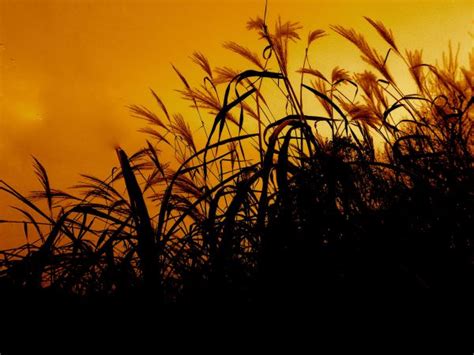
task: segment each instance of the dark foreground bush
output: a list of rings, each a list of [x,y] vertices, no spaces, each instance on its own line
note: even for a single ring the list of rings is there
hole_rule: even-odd
[[[382,57],[359,33],[336,25],[332,29],[358,47],[364,60],[374,71],[353,74],[336,67],[328,77],[312,67],[308,48],[326,34],[321,30],[309,32],[303,66],[295,77],[288,71],[288,45],[299,38],[300,25],[296,23],[278,21],[272,33],[263,19],[250,20],[247,28],[258,31],[265,44],[262,58],[239,44],[228,42],[225,47],[247,59],[254,68],[241,72],[225,67],[213,69],[201,53],[194,53],[192,59],[207,75],[202,86],[194,89],[180,71],[174,68],[184,84],[183,97],[192,104],[202,125],[196,133],[182,115],[171,115],[159,97],[153,92],[162,116],[142,106],[131,106],[132,113],[150,124],[142,130],[151,136],[145,148],[129,157],[123,150],[117,149],[120,166],[105,180],[87,176],[76,187],[83,195],[75,195],[53,189],[43,166],[35,159],[35,168],[43,188],[28,198],[2,180],[0,188],[20,200],[28,242],[14,250],[2,250],[1,275],[3,294],[15,299],[22,297],[104,305],[123,304],[132,305],[178,303],[204,304],[264,302],[310,302],[345,291],[358,292],[402,291],[429,288],[452,290],[473,289],[474,274],[473,214],[474,200],[473,159],[473,56],[468,67],[459,67],[456,53],[451,48],[437,67],[423,63],[420,51],[400,51],[390,31],[380,23],[367,19],[388,45],[388,54]],[[403,95],[387,65],[392,55],[405,62],[417,88],[417,93]],[[174,150],[175,161],[164,163],[160,152]],[[281,101],[275,101],[275,92],[280,93]],[[214,118],[208,126],[208,113]],[[43,210],[38,199],[46,202]]]

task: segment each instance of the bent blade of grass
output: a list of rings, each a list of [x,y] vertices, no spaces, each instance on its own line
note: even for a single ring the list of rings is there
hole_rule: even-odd
[[[52,198],[52,193],[48,175],[45,168],[44,167],[39,161],[36,157],[33,156],[34,163],[33,166],[36,174],[44,190],[47,201],[48,206],[50,213],[51,216],[52,214],[52,209],[53,205]]]
[[[303,87],[330,104],[343,119],[344,120],[346,133],[347,133],[349,123],[346,116],[338,106],[327,96],[321,92],[311,87],[304,84],[303,83]]]
[[[146,290],[154,293],[161,290],[160,270],[159,266],[154,234],[149,214],[144,200],[143,195],[136,178],[130,165],[128,157],[122,149],[118,147],[117,152],[130,201],[131,208],[136,227],[138,242],[137,248],[142,265],[143,279]]]
[[[257,134],[247,134],[222,140],[213,144],[206,146],[205,147],[186,159],[181,165],[174,175],[172,176],[163,196],[158,219],[157,234],[157,239],[159,243],[163,234],[163,228],[165,221],[166,212],[168,209],[169,202],[174,184],[176,180],[182,174],[187,171],[195,170],[195,167],[187,167],[190,162],[202,154],[206,154],[209,150],[234,142],[251,138],[257,136]],[[205,168],[205,163],[203,163],[198,166]]]

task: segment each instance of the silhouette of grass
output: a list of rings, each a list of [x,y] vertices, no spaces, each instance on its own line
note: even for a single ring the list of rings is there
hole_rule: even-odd
[[[197,110],[205,138],[203,146],[182,115],[171,115],[155,91],[151,91],[161,110],[160,115],[142,106],[130,105],[132,115],[145,120],[148,126],[141,130],[151,137],[143,149],[129,157],[122,149],[116,148],[120,165],[106,180],[84,175],[84,181],[74,187],[83,194],[78,196],[52,189],[45,169],[36,158],[33,163],[43,190],[27,197],[2,180],[0,188],[21,202],[27,243],[15,249],[2,251],[1,274],[2,286],[29,290],[43,288],[81,297],[128,297],[145,294],[156,304],[175,302],[256,302],[274,299],[281,300],[310,299],[317,294],[337,290],[393,290],[427,288],[472,289],[474,278],[474,242],[472,237],[474,202],[473,155],[473,88],[474,62],[471,54],[469,67],[461,67],[451,46],[438,67],[423,63],[421,51],[400,51],[390,30],[378,21],[366,18],[388,45],[406,64],[419,92],[405,95],[389,70],[388,59],[371,47],[362,34],[338,25],[330,28],[359,48],[363,60],[376,70],[354,73],[335,66],[329,78],[309,65],[308,49],[327,33],[319,29],[309,33],[299,84],[293,83],[288,72],[288,43],[300,40],[300,24],[278,20],[272,33],[263,19],[249,20],[248,29],[257,31],[265,45],[262,57],[238,43],[226,42],[223,46],[257,67],[242,72],[226,67],[212,69],[208,58],[196,51],[190,59],[205,72],[204,84],[195,89],[175,66],[184,87],[180,92]],[[286,114],[278,118],[266,91],[269,87],[279,93]],[[158,146],[164,142],[175,149],[176,161],[164,162]],[[303,98],[315,98],[312,110],[303,106]],[[47,212],[35,200],[39,198],[47,200]],[[315,106],[325,114],[313,115]],[[346,84],[356,90],[349,95]],[[328,126],[330,134],[324,134],[323,125]],[[38,238],[32,241],[32,231]]]

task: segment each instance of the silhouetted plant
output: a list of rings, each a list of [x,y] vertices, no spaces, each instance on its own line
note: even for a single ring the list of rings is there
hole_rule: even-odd
[[[249,61],[254,68],[241,72],[225,67],[213,69],[205,55],[195,52],[190,59],[204,71],[205,79],[201,87],[192,87],[178,68],[173,67],[184,85],[181,95],[195,107],[206,142],[202,147],[183,115],[170,113],[156,93],[151,91],[161,111],[159,115],[142,106],[129,106],[134,116],[144,119],[149,125],[141,130],[151,137],[145,148],[129,157],[122,149],[117,149],[120,165],[106,180],[84,175],[84,181],[75,187],[83,193],[80,197],[52,189],[45,169],[35,158],[35,168],[44,190],[26,197],[2,180],[0,189],[17,198],[25,207],[17,209],[25,216],[25,233],[31,241],[30,225],[39,238],[13,250],[2,250],[2,280],[20,287],[58,289],[70,294],[128,296],[136,292],[148,294],[157,302],[245,302],[273,298],[311,297],[312,293],[341,289],[395,289],[431,287],[471,288],[473,284],[473,158],[473,105],[474,62],[471,54],[469,68],[459,67],[457,55],[451,47],[439,67],[423,63],[421,51],[401,51],[390,31],[382,23],[366,18],[389,46],[389,51],[402,58],[419,91],[405,96],[388,68],[389,55],[383,56],[370,46],[362,34],[337,25],[331,28],[354,44],[362,52],[362,59],[375,70],[352,74],[336,66],[329,77],[312,67],[308,48],[327,33],[321,30],[310,31],[297,85],[288,70],[289,42],[300,40],[300,24],[278,20],[272,33],[263,18],[248,21],[248,29],[257,31],[264,43],[263,57],[235,42],[226,42],[224,47]],[[176,161],[164,162],[158,146],[166,144],[175,150]],[[310,110],[302,105],[304,98],[312,97],[318,103]],[[282,94],[279,104],[268,98],[273,89]],[[46,198],[47,211],[43,211],[35,201]]]

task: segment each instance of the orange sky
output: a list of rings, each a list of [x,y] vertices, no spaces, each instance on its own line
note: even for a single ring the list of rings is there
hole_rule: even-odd
[[[233,40],[251,47],[260,54],[264,44],[258,41],[255,34],[245,30],[247,19],[263,13],[264,0],[196,0],[192,1],[182,0],[93,0],[0,0],[0,178],[12,183],[24,192],[37,187],[31,165],[31,153],[39,158],[47,168],[54,187],[64,188],[77,182],[79,172],[106,176],[115,164],[114,145],[118,144],[132,152],[143,144],[145,136],[135,131],[144,124],[131,118],[126,106],[130,104],[143,104],[155,109],[148,88],[156,90],[172,112],[190,112],[174,90],[181,87],[181,83],[171,69],[170,63],[174,64],[196,85],[202,80],[202,72],[197,74],[189,58],[193,51],[199,50],[208,56],[213,66],[232,66],[245,69],[244,62],[221,47],[224,41]],[[301,0],[283,1],[269,0],[269,15],[271,23],[279,14],[285,19],[302,22],[304,37],[309,30],[320,28],[328,31],[331,23],[355,28],[366,35],[370,43],[383,44],[362,17],[367,16],[380,20],[393,30],[400,47],[414,49],[423,48],[426,61],[433,62],[447,46],[448,40],[461,43],[461,60],[473,45],[470,35],[474,18],[472,1],[404,1],[394,0],[376,1],[336,0],[331,1]],[[319,41],[311,54],[323,74],[337,65],[356,72],[364,68],[357,51],[350,43],[333,33]],[[0,195],[0,219],[11,214],[6,209],[10,201]],[[295,60],[303,59],[301,50]]]

